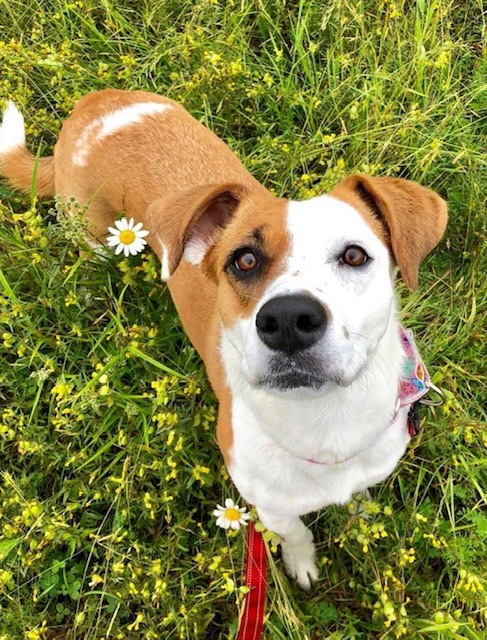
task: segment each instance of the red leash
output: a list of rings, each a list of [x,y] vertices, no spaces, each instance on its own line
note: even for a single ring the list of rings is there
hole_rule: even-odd
[[[237,640],[261,640],[265,607],[266,591],[267,553],[265,543],[261,532],[256,531],[254,523],[250,522],[248,528],[248,543],[245,584],[250,590],[245,596],[243,613],[241,617]]]

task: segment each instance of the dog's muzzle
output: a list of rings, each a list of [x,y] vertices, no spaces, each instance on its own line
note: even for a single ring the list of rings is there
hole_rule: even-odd
[[[325,333],[327,325],[327,312],[319,301],[310,295],[302,294],[277,296],[267,301],[258,312],[255,320],[257,333],[263,344],[273,352],[268,361],[267,371],[260,379],[259,386],[282,391],[299,388],[320,389],[327,380],[320,358],[313,349]]]
[[[256,319],[256,326],[258,335],[261,340],[269,349],[291,356],[298,352],[311,347],[315,345],[325,332],[327,324],[327,318],[325,310],[318,300],[308,295],[300,294],[276,296],[264,304],[257,314]]]

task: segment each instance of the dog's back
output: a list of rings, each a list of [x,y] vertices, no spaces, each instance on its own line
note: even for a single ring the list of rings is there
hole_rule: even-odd
[[[226,144],[189,114],[185,109],[170,99],[142,91],[127,91],[108,89],[86,95],[76,105],[71,116],[64,122],[53,156],[37,159],[28,151],[25,140],[23,117],[11,102],[6,109],[0,131],[0,171],[13,187],[27,193],[34,192],[41,197],[49,197],[56,194],[74,197],[80,204],[90,204],[89,217],[96,222],[93,232],[96,237],[102,237],[121,211],[125,211],[147,226],[145,215],[149,204],[158,198],[196,186],[217,182],[237,182],[255,190],[265,190],[248,172]]]

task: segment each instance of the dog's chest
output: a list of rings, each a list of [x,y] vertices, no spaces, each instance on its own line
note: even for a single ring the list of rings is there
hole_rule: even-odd
[[[322,411],[311,401],[306,410],[290,409],[286,403],[280,408],[251,407],[241,399],[233,399],[233,422],[234,442],[232,456],[231,475],[239,490],[247,501],[268,509],[280,509],[299,516],[331,504],[346,503],[354,492],[360,491],[386,478],[393,470],[404,451],[409,440],[406,425],[406,411],[402,411],[392,425],[387,422],[377,427],[377,422],[384,413],[383,407],[379,407],[378,416],[373,416],[377,407],[366,407],[354,413],[348,407],[334,412],[330,406],[328,413]],[[272,412],[272,421],[268,421]]]

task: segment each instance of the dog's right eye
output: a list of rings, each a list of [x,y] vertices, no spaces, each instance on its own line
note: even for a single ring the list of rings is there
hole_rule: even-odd
[[[250,276],[258,270],[261,264],[260,256],[253,249],[246,247],[235,251],[230,260],[228,265],[234,274],[235,275],[240,278],[244,278]]]
[[[248,272],[255,269],[259,265],[259,261],[256,255],[252,251],[248,250],[243,250],[245,251],[240,252],[234,260],[234,266],[240,271]]]
[[[252,271],[259,266],[259,261],[256,255],[250,251],[244,251],[235,258],[234,262],[235,268],[241,271]]]

